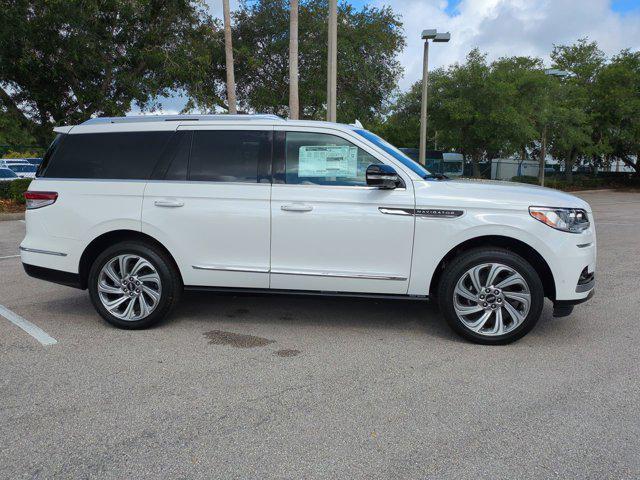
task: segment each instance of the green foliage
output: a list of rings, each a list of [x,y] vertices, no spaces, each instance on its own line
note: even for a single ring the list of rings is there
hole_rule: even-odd
[[[596,43],[582,39],[572,45],[555,46],[551,56],[554,68],[568,71],[572,76],[562,79],[545,75],[543,62],[538,58],[520,57],[502,58],[490,64],[478,49],[470,52],[465,62],[430,72],[429,87],[428,148],[457,151],[473,162],[477,174],[479,160],[512,155],[539,157],[542,138],[546,138],[549,152],[565,164],[568,180],[572,181],[572,167],[577,164],[590,164],[593,168],[619,158],[640,173],[640,163],[630,158],[640,154],[640,52],[623,51],[608,63]],[[374,126],[374,130],[398,146],[417,147],[419,140],[419,122],[421,99],[421,83],[417,81],[408,92],[399,95],[386,121]]]
[[[33,158],[37,158],[42,156],[42,151],[27,150],[25,151],[16,151],[10,150],[1,155],[3,159],[10,159]]]
[[[133,102],[145,109],[154,107],[158,96],[177,90],[193,95],[201,104],[222,104],[220,93],[224,87],[221,81],[223,50],[218,24],[205,11],[204,4],[182,0],[167,2],[156,0],[113,0],[108,2],[89,0],[83,2],[35,0],[0,0],[5,28],[0,29],[0,102],[3,114],[43,145],[47,145],[52,136],[51,128],[55,125],[80,123],[93,115],[122,115],[129,111]]]
[[[400,20],[389,7],[378,8],[365,5],[360,11],[343,1],[338,8],[338,58],[337,103],[338,121],[352,123],[356,118],[368,123],[380,117],[397,85],[397,81],[402,70],[396,56],[405,45]],[[288,112],[288,93],[289,0],[263,0],[256,2],[242,2],[234,15],[233,27],[237,90],[242,106],[246,109],[287,116]],[[300,113],[302,118],[322,119],[325,115],[327,52],[327,17],[328,5],[326,0],[302,0],[299,7],[299,83]]]
[[[640,179],[636,177],[630,177],[626,175],[606,176],[596,176],[580,174],[576,176],[570,181],[563,177],[557,175],[549,176],[545,179],[545,186],[551,188],[570,191],[579,190],[607,188],[626,189],[632,189],[636,190],[640,188]],[[537,177],[527,176],[517,176],[512,179],[513,182],[532,184],[538,184],[539,181]]]
[[[0,199],[10,199],[11,197],[11,181],[0,181]]]
[[[9,184],[9,199],[21,204],[25,204],[25,200],[23,195],[25,191],[27,191],[32,179],[25,178],[21,178],[8,182],[3,182]]]

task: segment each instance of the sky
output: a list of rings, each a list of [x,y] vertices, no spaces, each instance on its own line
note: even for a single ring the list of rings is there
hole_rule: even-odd
[[[492,60],[504,56],[522,55],[537,56],[547,60],[554,44],[567,44],[584,37],[597,41],[601,49],[609,56],[624,48],[640,50],[640,0],[364,0],[339,0],[348,2],[358,9],[367,4],[378,7],[388,5],[400,16],[403,22],[407,45],[399,56],[404,72],[399,84],[401,90],[405,90],[421,77],[422,52],[423,45],[420,35],[423,29],[432,28],[451,33],[451,42],[431,45],[429,63],[430,69],[462,61],[471,49],[478,47]],[[164,111],[172,113],[179,110],[184,103],[184,99],[172,98],[161,101]],[[206,0],[212,15],[222,18],[222,0]],[[238,0],[231,0],[231,9],[237,8]]]

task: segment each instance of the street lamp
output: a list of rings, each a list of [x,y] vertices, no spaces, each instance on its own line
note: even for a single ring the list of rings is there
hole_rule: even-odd
[[[541,157],[539,163],[539,181],[541,186],[544,186],[545,180],[546,151],[547,141],[547,121],[545,117],[545,123],[543,127],[542,137],[541,142]],[[552,76],[558,78],[565,78],[571,76],[571,73],[567,71],[558,69],[547,69],[543,72],[548,76]]]
[[[436,42],[448,42],[450,39],[450,32],[440,33],[435,29],[428,29],[422,31],[422,38],[424,42],[423,69],[422,88],[422,101],[421,106],[420,129],[419,162],[420,164],[425,165],[426,161],[426,143],[427,121],[427,97],[428,75],[428,58],[429,40]]]

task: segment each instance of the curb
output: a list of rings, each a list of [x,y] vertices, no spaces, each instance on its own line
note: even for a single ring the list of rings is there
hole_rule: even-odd
[[[7,221],[24,220],[25,218],[25,213],[23,212],[18,212],[16,213],[0,213],[0,222],[3,221]]]

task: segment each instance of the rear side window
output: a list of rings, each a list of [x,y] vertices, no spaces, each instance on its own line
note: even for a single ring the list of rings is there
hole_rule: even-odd
[[[271,132],[265,131],[244,131],[228,130],[210,131],[200,130],[194,132],[189,165],[189,181],[231,182],[256,183],[263,176],[258,173],[266,163],[270,162],[271,154]]]
[[[116,133],[76,134],[66,135],[54,148],[52,154],[45,157],[41,171],[44,177],[59,178],[117,179],[149,179],[158,160],[173,132],[123,132]]]

